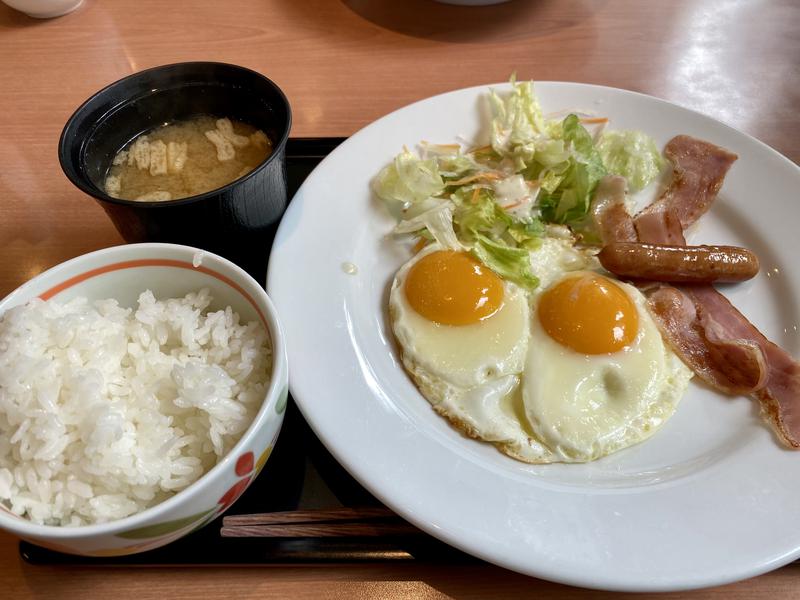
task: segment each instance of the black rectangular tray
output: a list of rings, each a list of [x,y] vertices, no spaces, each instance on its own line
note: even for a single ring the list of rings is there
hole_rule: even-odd
[[[99,566],[146,566],[297,564],[391,561],[420,561],[440,563],[469,563],[477,560],[425,534],[376,538],[226,538],[220,536],[222,516],[199,530],[162,548],[130,556],[94,558],[59,553],[25,542],[20,542],[20,554],[29,563],[42,565],[53,564]],[[281,511],[335,508],[345,506],[381,506],[379,502],[361,486],[338,464],[314,435],[290,397],[281,432],[272,455],[260,474],[243,495],[225,514],[230,515]],[[286,153],[289,197],[293,196],[303,181],[322,159],[342,142],[345,138],[294,138],[288,140]],[[261,251],[267,256],[275,233],[274,228],[269,234]],[[261,282],[265,281],[262,268],[249,267],[251,274]]]

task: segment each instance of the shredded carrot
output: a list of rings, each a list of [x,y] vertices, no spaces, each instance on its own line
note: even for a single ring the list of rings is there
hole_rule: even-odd
[[[492,146],[490,145],[484,145],[486,146],[482,146],[474,148],[468,151],[469,154],[474,153],[487,152],[492,150]]]
[[[607,123],[610,119],[603,117],[589,117],[585,118],[582,118],[578,121],[583,124],[598,124]]]
[[[465,177],[461,179],[447,182],[447,185],[461,185],[475,181],[485,180],[494,181],[504,178],[503,174],[498,172],[486,171]]]
[[[412,250],[415,254],[422,250],[427,244],[427,240],[424,238],[420,237],[413,247]]]
[[[474,188],[472,196],[471,201],[472,204],[476,204],[478,201],[480,190],[481,189],[477,187],[475,188]]]
[[[507,210],[521,205],[523,201],[519,200],[517,201],[507,205],[501,206],[502,209]]]

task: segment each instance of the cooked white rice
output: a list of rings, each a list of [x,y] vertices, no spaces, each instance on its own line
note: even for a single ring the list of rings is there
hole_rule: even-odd
[[[252,421],[264,397],[271,367],[271,350],[264,326],[257,322],[242,324],[230,307],[216,312],[205,311],[213,301],[207,289],[180,298],[157,301],[149,290],[140,295],[137,310],[121,308],[115,300],[88,301],[80,297],[65,303],[37,300],[9,310],[0,317],[0,504],[36,523],[71,526],[111,521],[133,514],[158,503],[194,482],[228,452]]]

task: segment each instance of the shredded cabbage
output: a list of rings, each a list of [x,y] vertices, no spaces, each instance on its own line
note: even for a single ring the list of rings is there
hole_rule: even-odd
[[[453,228],[453,203],[445,202],[410,219],[401,221],[395,228],[395,233],[410,233],[425,229],[442,247],[458,250],[463,249]]]
[[[539,285],[539,280],[532,272],[529,253],[526,249],[512,247],[497,242],[477,233],[476,242],[472,249],[473,254],[493,271],[505,279],[512,281],[525,288],[532,289]]]
[[[424,200],[429,197],[439,194],[444,188],[444,182],[438,168],[438,162],[434,159],[422,160],[406,149],[395,157],[394,161],[379,173],[375,182],[375,190],[378,195],[385,200],[406,203]]]
[[[539,284],[532,273],[528,251],[538,246],[547,224],[563,224],[578,232],[584,230],[594,191],[601,179],[610,173],[626,176],[631,190],[642,189],[657,176],[663,167],[663,160],[652,139],[637,131],[606,132],[596,141],[574,113],[562,119],[549,119],[544,116],[531,82],[516,82],[512,76],[510,93],[500,95],[492,89],[488,96],[491,113],[489,144],[466,152],[457,144],[421,144],[420,156],[406,149],[378,174],[373,183],[375,193],[390,205],[400,209],[400,221],[394,232],[416,235],[427,240],[434,239],[445,247],[468,250],[500,276],[530,289]]]
[[[588,212],[592,195],[599,181],[607,174],[601,158],[590,135],[580,123],[576,115],[570,113],[562,123],[564,140],[569,143],[572,151],[557,187],[551,191],[540,193],[539,202],[543,217],[547,222],[568,224],[582,220]]]
[[[491,124],[492,135],[491,142],[492,149],[499,155],[513,158],[517,167],[522,170],[533,158],[536,152],[536,140],[545,134],[546,124],[531,82],[516,83],[512,77],[512,91],[504,100],[494,90],[490,91],[489,98],[493,116]]]
[[[623,176],[627,179],[630,192],[639,191],[651,183],[660,173],[664,167],[664,160],[651,137],[639,131],[606,131],[602,136],[597,147],[603,162],[610,173]]]

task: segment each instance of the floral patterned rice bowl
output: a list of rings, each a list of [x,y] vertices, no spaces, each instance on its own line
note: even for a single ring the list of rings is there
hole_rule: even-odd
[[[252,423],[228,454],[190,486],[164,501],[137,514],[111,522],[77,527],[60,527],[35,524],[8,511],[0,505],[0,527],[28,541],[57,551],[90,556],[118,556],[151,550],[172,542],[213,520],[233,504],[255,478],[267,460],[279,434],[288,397],[288,369],[284,336],[273,304],[262,287],[242,269],[224,258],[192,247],[158,243],[146,243],[113,247],[81,256],[61,264],[39,275],[16,290],[0,302],[0,313],[37,297],[67,299],[83,295],[90,299],[115,298],[123,305],[132,306],[145,285],[159,297],[177,297],[204,287],[209,288],[217,304],[232,307],[245,320],[261,320],[269,332],[273,354],[272,375],[262,404]]]

